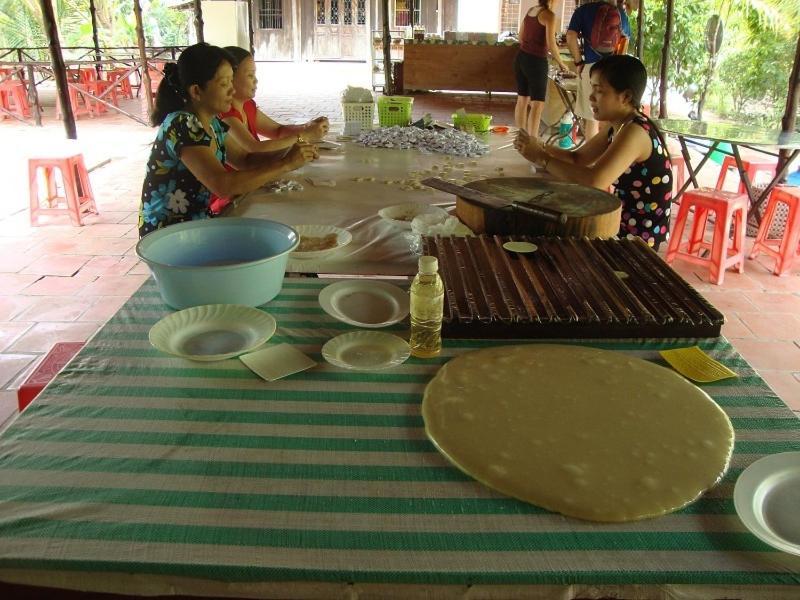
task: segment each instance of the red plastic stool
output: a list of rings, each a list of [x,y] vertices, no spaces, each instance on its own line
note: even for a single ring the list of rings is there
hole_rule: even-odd
[[[82,154],[78,153],[60,157],[42,158],[32,158],[28,160],[29,170],[30,217],[31,226],[38,226],[38,218],[41,213],[68,214],[73,225],[82,226],[82,213],[100,214],[96,207],[87,170],[84,163]],[[47,193],[44,201],[48,206],[42,206],[42,201],[39,196],[38,172],[40,168],[44,171],[44,177],[47,183]],[[64,189],[64,196],[57,195],[57,190],[54,176],[56,168],[60,171]]]
[[[12,80],[5,80],[0,85],[0,104],[6,110],[13,113],[21,118],[30,117],[30,107],[27,96],[27,91],[24,84],[20,81]],[[0,113],[4,119],[7,115],[4,113]]]
[[[673,197],[676,192],[681,189],[685,182],[686,168],[685,158],[679,154],[670,156],[670,162],[672,167],[673,179],[676,183],[673,187]]]
[[[84,346],[84,342],[61,342],[54,345],[45,357],[17,391],[18,403],[18,408],[21,413],[77,353]]]
[[[731,193],[707,188],[702,188],[695,190],[688,190],[684,193],[667,251],[666,262],[671,263],[676,257],[688,262],[710,266],[710,281],[718,285],[722,284],[725,270],[731,266],[736,266],[741,274],[744,270],[744,243],[748,198],[746,194]],[[715,212],[713,237],[710,243],[703,240],[710,210]],[[694,220],[688,241],[683,245],[682,239],[689,212],[694,207]],[[698,254],[703,250],[710,250],[711,254],[707,259]],[[733,239],[728,238],[733,224]]]
[[[90,118],[93,118],[95,113],[92,101],[88,93],[88,90],[84,91],[73,86],[73,84],[69,84],[68,89],[73,115],[76,118],[83,115],[89,115]],[[56,112],[59,119],[62,115],[60,98],[57,94],[56,99]]]
[[[777,186],[772,190],[764,216],[761,221],[755,241],[749,257],[754,259],[761,250],[776,259],[775,267],[773,273],[779,276],[788,274],[795,258],[800,252],[798,246],[800,242],[800,187]],[[775,240],[767,238],[779,203],[785,203],[788,207],[788,213],[785,231],[782,238]]]
[[[772,160],[755,158],[743,158],[741,163],[750,180],[752,186],[756,177],[759,172],[767,172],[771,177],[775,175],[776,161]],[[734,157],[730,156],[725,156],[715,188],[722,191],[729,170],[734,169],[738,178],[739,174]],[[738,189],[738,193],[746,193],[744,182],[740,181]]]

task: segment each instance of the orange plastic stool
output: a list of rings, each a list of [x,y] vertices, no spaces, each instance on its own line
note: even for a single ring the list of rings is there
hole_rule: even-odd
[[[788,274],[795,258],[800,252],[798,246],[800,242],[800,187],[777,186],[771,191],[766,210],[759,227],[755,242],[748,258],[755,258],[761,250],[776,259],[773,273],[779,276]],[[768,233],[771,227],[779,202],[788,205],[788,213],[785,231],[782,238],[776,240],[768,239]]]
[[[82,226],[82,213],[99,214],[95,204],[90,182],[82,154],[78,153],[60,157],[40,158],[32,158],[28,160],[29,170],[30,220],[32,226],[38,226],[38,218],[40,214],[68,214],[73,225]],[[40,168],[44,171],[44,177],[47,183],[47,193],[44,202],[47,206],[42,206],[42,200],[39,196],[38,172]],[[58,196],[54,175],[56,168],[60,171],[64,189],[64,196]]]
[[[743,159],[742,164],[752,185],[754,183],[756,176],[759,172],[766,172],[772,177],[775,173],[776,164],[775,160],[752,158]],[[731,156],[725,156],[715,188],[722,191],[727,176],[730,169],[733,169],[738,177],[739,173],[736,165],[735,158]],[[740,181],[738,189],[738,193],[746,193],[744,182]]]
[[[672,166],[673,181],[676,182],[673,188],[673,197],[676,192],[681,189],[685,182],[686,166],[684,157],[681,154],[670,156],[670,162]]]
[[[7,80],[0,83],[0,104],[6,110],[15,114],[21,118],[30,117],[30,107],[27,96],[27,91],[24,84],[20,81],[12,80]],[[7,115],[4,113],[0,113],[4,119]]]
[[[18,409],[21,413],[77,353],[84,346],[84,342],[61,342],[54,345],[42,361],[30,375],[17,391],[18,403]]]
[[[87,92],[77,89],[73,85],[69,85],[68,90],[74,118],[76,118],[82,115],[89,115],[92,119],[95,114],[92,101]],[[58,95],[56,97],[56,109],[57,115],[60,119],[62,113],[60,99]]]
[[[715,190],[708,188],[702,188],[695,190],[688,190],[684,193],[667,251],[666,262],[670,263],[676,258],[697,264],[710,266],[710,281],[718,285],[722,285],[725,269],[735,265],[741,274],[744,270],[744,248],[745,226],[748,204],[748,195]],[[705,231],[710,210],[715,213],[713,237],[710,243],[704,240]],[[694,207],[694,220],[689,238],[686,243],[681,243],[688,216]],[[710,256],[706,258],[699,255],[702,250],[710,250]],[[733,224],[733,239],[728,237]]]

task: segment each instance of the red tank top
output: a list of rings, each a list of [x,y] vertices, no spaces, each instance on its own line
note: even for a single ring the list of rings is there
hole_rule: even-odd
[[[538,17],[540,11],[534,15],[526,14],[524,21],[523,37],[520,41],[521,45],[520,48],[523,52],[540,57],[547,57],[548,51],[546,40],[546,27],[539,22]]]
[[[232,105],[230,110],[219,115],[219,119],[234,118],[243,122],[256,141],[260,139],[256,129],[257,113],[257,107],[253,99],[249,99],[243,103],[243,110],[245,119],[241,113]]]

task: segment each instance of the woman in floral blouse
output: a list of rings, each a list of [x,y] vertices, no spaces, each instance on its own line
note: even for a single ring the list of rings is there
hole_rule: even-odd
[[[233,61],[223,49],[205,44],[197,44],[184,50],[176,64],[170,62],[164,66],[164,77],[158,89],[152,123],[159,127],[147,166],[139,215],[139,237],[162,227],[184,221],[208,218],[210,214],[208,206],[212,192],[221,197],[230,197],[248,192],[276,179],[316,158],[317,153],[314,145],[296,143],[285,156],[278,158],[265,154],[248,152],[226,135],[228,126],[215,116],[230,109],[233,92]],[[237,171],[228,171],[223,167],[226,162],[234,166]]]

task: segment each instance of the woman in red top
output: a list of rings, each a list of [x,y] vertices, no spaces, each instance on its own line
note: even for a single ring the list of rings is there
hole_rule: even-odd
[[[514,67],[518,91],[518,95],[515,111],[515,123],[519,129],[523,129],[537,137],[547,89],[548,65],[547,56],[549,50],[560,69],[566,71],[567,67],[561,60],[555,40],[555,15],[551,9],[552,0],[539,0],[539,4],[528,10],[521,21],[519,37],[520,41],[520,49],[515,59]]]
[[[229,127],[228,135],[249,152],[274,153],[276,158],[283,157],[294,144],[312,143],[321,140],[328,131],[329,125],[327,117],[319,117],[305,124],[299,125],[283,125],[276,122],[259,110],[253,99],[257,88],[256,67],[253,57],[244,49],[234,46],[224,48],[235,61],[233,83],[234,93],[230,110],[218,116]],[[217,213],[230,203],[229,199],[214,196],[209,204],[213,214]],[[259,134],[267,138],[262,141]]]

